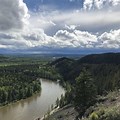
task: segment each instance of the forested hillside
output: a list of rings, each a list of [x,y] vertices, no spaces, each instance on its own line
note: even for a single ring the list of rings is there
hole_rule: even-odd
[[[69,59],[64,57],[59,59],[55,61],[50,64],[63,78],[63,84],[65,81],[66,85],[66,92],[65,96],[60,99],[58,103],[57,101],[59,107],[61,108],[59,111],[49,117],[48,115],[49,120],[55,119],[57,120],[70,118],[71,119],[80,120],[78,119],[85,120],[119,120],[120,118],[119,114],[120,114],[119,106],[119,102],[120,98],[116,95],[119,94],[120,84],[120,53],[107,53],[105,54],[96,54],[88,55],[79,59],[75,60]],[[63,108],[60,107],[66,106]]]
[[[100,54],[88,55],[77,60],[73,60],[66,58],[62,58],[55,61],[50,64],[61,74],[61,75],[65,81],[69,81],[71,83],[75,83],[75,78],[79,76],[80,72],[85,68],[86,69],[91,73],[95,80],[95,82],[97,86],[98,91],[100,94],[105,91],[115,89],[115,88],[120,86],[120,53],[107,53],[105,54]]]
[[[102,54],[96,54],[88,55],[78,60],[78,63],[82,63],[95,64],[104,64],[102,63],[111,64],[120,64],[120,53],[106,53]]]

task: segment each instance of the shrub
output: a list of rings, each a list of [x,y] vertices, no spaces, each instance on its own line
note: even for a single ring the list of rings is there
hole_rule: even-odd
[[[107,113],[104,115],[105,120],[120,120],[120,112],[118,108],[115,108],[111,109],[105,112]]]
[[[98,120],[99,117],[98,117],[97,113],[93,112],[90,116],[90,120]]]

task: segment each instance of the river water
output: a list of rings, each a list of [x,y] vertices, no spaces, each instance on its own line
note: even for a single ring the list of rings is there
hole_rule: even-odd
[[[0,108],[0,120],[34,120],[36,118],[41,117],[39,118],[43,117],[43,116],[48,110],[52,104],[55,105],[55,102],[57,98],[60,98],[61,94],[64,94],[65,92],[64,90],[58,83],[50,81],[51,80],[47,80],[41,79],[41,86],[42,88],[41,93],[35,95],[27,99],[23,100],[22,100],[19,102],[17,102],[13,104],[11,104],[7,106]]]

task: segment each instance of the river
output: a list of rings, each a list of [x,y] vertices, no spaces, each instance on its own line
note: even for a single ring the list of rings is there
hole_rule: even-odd
[[[11,104],[7,106],[0,108],[0,120],[34,120],[36,118],[41,117],[39,118],[43,117],[43,116],[48,110],[52,104],[55,105],[55,102],[57,98],[60,98],[61,94],[64,94],[65,92],[64,90],[58,83],[50,81],[51,80],[47,80],[41,79],[41,86],[42,88],[41,93],[35,95],[27,99],[23,100],[20,101],[13,104]]]

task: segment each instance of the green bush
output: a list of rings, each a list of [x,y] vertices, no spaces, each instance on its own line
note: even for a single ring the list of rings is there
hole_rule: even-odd
[[[108,109],[110,108],[104,109],[100,109],[100,110],[96,112],[98,116],[98,119],[97,120],[120,120],[120,109],[117,107],[111,107],[113,108]],[[92,120],[96,120],[97,119],[90,119]],[[93,116],[94,116],[94,115],[93,114]]]
[[[93,112],[90,116],[90,120],[100,120],[97,118],[99,118],[97,114],[98,113]]]

